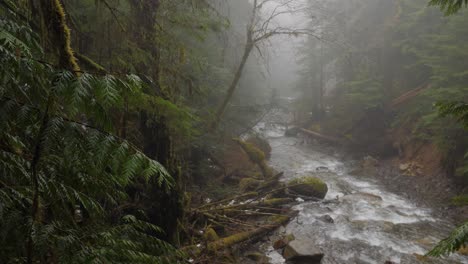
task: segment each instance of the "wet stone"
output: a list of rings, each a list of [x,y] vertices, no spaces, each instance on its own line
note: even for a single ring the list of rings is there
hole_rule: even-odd
[[[317,247],[311,243],[307,241],[301,240],[295,240],[288,243],[283,252],[283,256],[288,263],[293,264],[306,264],[304,263],[313,264],[320,263],[324,255],[324,253]]]
[[[280,239],[276,240],[273,245],[274,250],[281,249],[287,246],[287,244],[295,239],[294,235],[290,234],[285,236]]]
[[[324,215],[320,217],[319,216],[319,220],[323,222],[332,224],[334,223],[334,219],[329,215]]]
[[[328,167],[324,166],[320,166],[316,168],[316,172],[328,172],[330,171]]]

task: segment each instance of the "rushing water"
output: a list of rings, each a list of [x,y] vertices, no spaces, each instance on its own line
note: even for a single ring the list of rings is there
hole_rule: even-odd
[[[299,215],[287,225],[284,232],[288,234],[292,234],[303,243],[310,243],[321,250],[326,255],[321,263],[378,263],[382,264],[386,261],[391,261],[395,263],[468,263],[468,258],[456,254],[447,259],[434,259],[424,262],[419,261],[418,255],[424,255],[435,243],[448,234],[453,227],[448,221],[436,218],[429,208],[420,208],[400,195],[386,191],[384,186],[375,179],[349,175],[349,171],[353,167],[337,155],[330,155],[320,151],[320,147],[312,145],[305,145],[301,139],[296,138],[284,137],[284,130],[279,127],[267,128],[259,126],[272,145],[272,153],[270,163],[276,170],[284,172],[283,181],[306,175],[313,175],[320,178],[327,183],[329,190],[323,202],[302,202],[294,207],[299,211]],[[270,242],[263,245],[271,263],[278,264],[285,262],[279,252],[274,250]],[[325,215],[332,217],[335,223],[329,223],[319,219]]]

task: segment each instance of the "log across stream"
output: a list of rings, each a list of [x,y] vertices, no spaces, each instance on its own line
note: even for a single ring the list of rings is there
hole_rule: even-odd
[[[260,130],[268,139],[272,147],[271,166],[279,171],[283,171],[282,181],[286,181],[305,175],[313,174],[326,182],[329,189],[328,194],[322,202],[306,201],[296,205],[295,209],[299,211],[298,216],[290,221],[284,229],[277,231],[286,234],[293,234],[296,240],[300,240],[300,244],[309,246],[313,250],[320,250],[324,255],[321,263],[443,263],[468,263],[468,257],[456,254],[447,259],[431,259],[424,261],[422,256],[438,241],[448,235],[453,226],[448,220],[437,218],[430,208],[422,208],[400,195],[387,191],[378,179],[352,176],[348,173],[352,168],[345,159],[337,155],[330,155],[320,151],[320,145],[303,145],[301,139],[290,137],[284,137],[284,130],[281,126],[265,127],[260,124]],[[270,263],[280,264],[286,262],[279,251],[273,249],[272,245],[278,233],[260,246],[270,259]],[[320,219],[329,219],[333,218],[333,223]]]

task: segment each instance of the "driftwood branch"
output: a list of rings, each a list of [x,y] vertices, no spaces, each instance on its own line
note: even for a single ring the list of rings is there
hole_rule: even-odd
[[[309,130],[302,128],[299,130],[309,136],[332,143],[343,143],[343,140],[340,138],[324,135],[314,131]]]

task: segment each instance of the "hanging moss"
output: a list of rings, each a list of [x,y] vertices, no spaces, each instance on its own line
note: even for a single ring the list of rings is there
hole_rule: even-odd
[[[58,38],[57,44],[60,44],[60,66],[71,70],[75,72],[75,74],[79,75],[80,69],[73,51],[71,47],[71,33],[70,29],[67,24],[65,11],[62,4],[59,0],[52,0],[54,14],[53,21],[53,26],[56,34]]]

